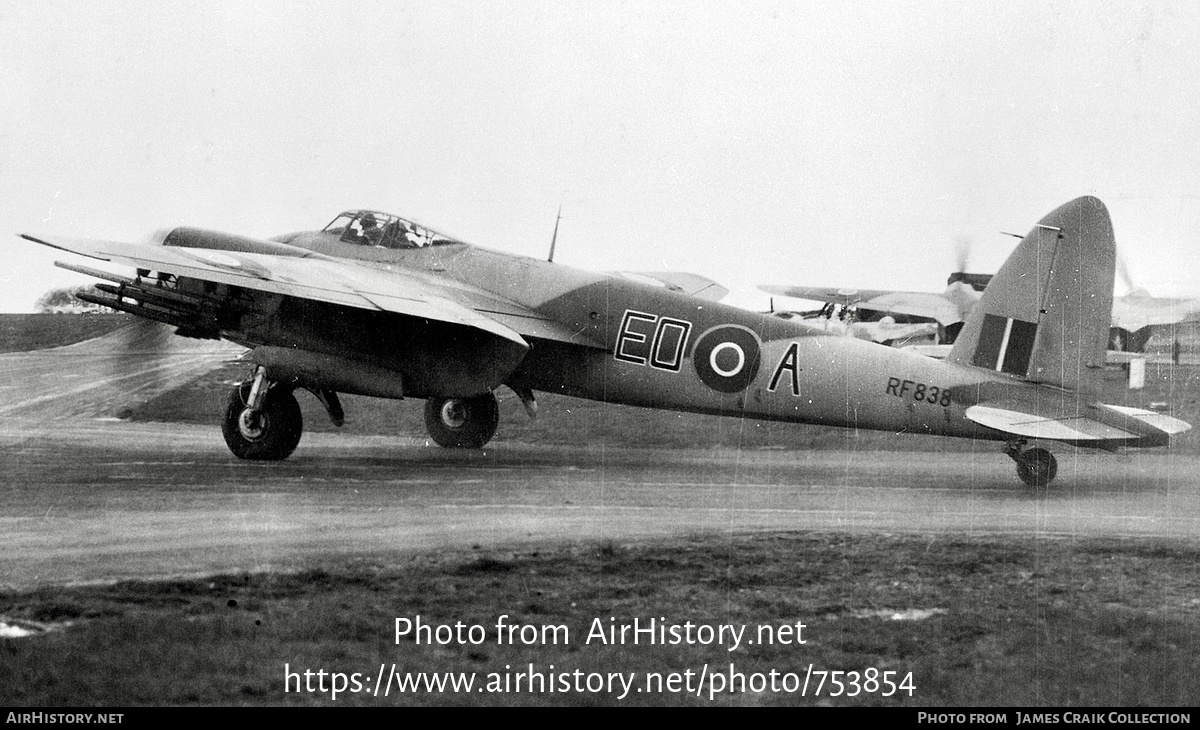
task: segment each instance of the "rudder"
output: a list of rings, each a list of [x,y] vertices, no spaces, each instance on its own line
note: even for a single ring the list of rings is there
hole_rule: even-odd
[[[1111,319],[1115,262],[1115,242],[1110,217],[1102,201],[1087,195],[1060,206],[1036,224],[989,283],[957,339],[948,360],[1075,391],[1099,389]]]

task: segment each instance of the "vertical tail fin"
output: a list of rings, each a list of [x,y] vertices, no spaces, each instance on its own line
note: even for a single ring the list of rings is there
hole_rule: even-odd
[[[1115,264],[1115,242],[1110,218],[1103,202],[1093,197],[1082,197],[1065,204],[1048,214],[1028,233],[989,284],[965,324],[949,356],[950,361],[1007,373],[1029,381],[1089,392],[1099,387],[1111,319]]]

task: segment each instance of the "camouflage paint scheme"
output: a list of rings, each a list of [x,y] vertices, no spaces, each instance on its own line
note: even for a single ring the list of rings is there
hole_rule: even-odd
[[[254,350],[255,360],[276,378],[319,392],[353,392],[390,397],[465,399],[508,385],[530,401],[532,390],[638,406],[760,419],[1009,441],[1012,458],[1029,438],[1048,438],[1086,446],[1157,445],[1189,425],[1157,414],[1102,406],[1093,400],[1104,361],[1116,250],[1108,214],[1100,200],[1081,198],[1057,208],[1034,227],[984,292],[946,361],[840,336],[794,321],[735,308],[688,292],[667,274],[640,277],[591,272],[467,244],[405,219],[376,211],[349,211],[324,229],[263,240],[189,228],[174,229],[160,246],[28,236],[30,240],[90,257],[139,267],[139,277],[102,290],[103,303],[176,325],[182,335],[226,338]],[[700,277],[677,275],[694,288]]]

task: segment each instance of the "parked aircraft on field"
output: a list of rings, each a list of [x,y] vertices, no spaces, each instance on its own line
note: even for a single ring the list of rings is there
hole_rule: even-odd
[[[1200,300],[1188,298],[1169,298],[1152,296],[1142,289],[1137,289],[1126,295],[1114,298],[1110,339],[1110,347],[1115,350],[1134,352],[1143,352],[1156,327],[1200,321]]]
[[[299,444],[303,425],[294,390],[311,390],[336,424],[345,419],[337,394],[426,399],[425,420],[431,437],[442,446],[478,447],[490,441],[499,420],[495,388],[508,385],[534,414],[536,391],[661,409],[1002,441],[1026,484],[1043,487],[1056,476],[1056,458],[1044,448],[1027,448],[1033,438],[1101,448],[1162,445],[1190,424],[1155,412],[1097,403],[1113,291],[1115,243],[1107,210],[1099,200],[1085,196],[1057,208],[1031,229],[974,307],[946,362],[829,333],[800,323],[721,304],[689,293],[711,290],[708,279],[662,273],[639,277],[595,273],[473,246],[401,217],[374,211],[346,211],[321,230],[260,239],[190,228],[175,228],[158,245],[27,235],[28,240],[137,270],[132,278],[69,263],[66,267],[112,281],[86,299],[173,325],[186,337],[225,338],[248,348],[254,374],[230,393],[222,429],[228,446],[240,459],[285,459]]]
[[[760,289],[771,294],[823,302],[825,306],[817,312],[805,313],[803,318],[816,325],[821,325],[821,320],[831,321],[835,318],[863,325],[862,330],[873,335],[865,338],[886,344],[907,344],[903,338],[888,338],[888,343],[873,334],[878,328],[874,323],[885,322],[911,326],[924,325],[933,336],[935,343],[952,343],[972,310],[981,297],[988,275],[982,285],[978,283],[980,275],[955,274],[950,277],[947,289],[943,293],[828,287],[813,287],[789,285],[761,285]]]
[[[887,346],[901,347],[934,344],[941,341],[942,331],[938,324],[921,318],[884,314],[868,309],[860,312],[853,304],[840,305],[835,302],[828,302],[819,310],[806,311],[788,310],[775,310],[772,299],[772,308],[768,313],[781,319],[796,319],[810,326],[818,327],[831,334],[839,334],[870,341]]]
[[[959,272],[949,276],[947,289],[942,293],[782,285],[763,285],[758,287],[767,293],[827,303],[826,308],[804,317],[817,324],[822,317],[829,321],[836,312],[852,312],[865,331],[874,335],[873,323],[888,317],[897,324],[928,323],[937,327],[936,344],[952,344],[993,275]],[[1130,287],[1134,291],[1124,296],[1114,297],[1108,344],[1108,349],[1126,352],[1142,352],[1156,327],[1200,320],[1200,299],[1153,297],[1144,290]],[[896,339],[896,344],[911,344],[904,340]]]

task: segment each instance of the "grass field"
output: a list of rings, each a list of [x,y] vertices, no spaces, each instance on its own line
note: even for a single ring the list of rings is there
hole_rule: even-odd
[[[468,550],[428,555],[380,555],[359,561],[319,564],[297,574],[253,574],[0,594],[0,615],[64,627],[37,637],[0,641],[0,703],[34,706],[199,705],[851,705],[995,707],[1192,706],[1200,695],[1200,585],[1195,547],[1110,540],[1007,539],[962,535],[927,538],[789,532],[785,534],[703,536],[672,542],[582,544],[502,554]],[[395,685],[375,696],[366,682],[394,664],[397,673],[452,672],[474,677],[478,686],[530,672],[620,673],[645,690],[648,675],[692,672],[692,691],[611,691],[509,692],[400,691]],[[636,620],[747,627],[744,639],[757,639],[760,626],[805,625],[785,643],[646,645],[606,645],[590,633],[597,618],[603,628]],[[912,691],[860,690],[857,697],[833,696],[834,684],[802,694],[784,675],[804,678],[809,668],[828,671],[886,672],[898,686],[910,672]],[[300,677],[285,689],[285,664],[290,671],[358,673],[362,692],[300,692]],[[730,674],[730,664],[750,682],[776,671],[779,691],[740,691],[698,681],[702,671]],[[494,628],[502,613],[513,626],[565,626],[570,634],[526,645]],[[437,634],[395,637],[396,617],[430,624],[480,626],[474,637]]]
[[[0,353],[36,350],[72,344],[88,339],[101,336],[132,323],[136,319],[130,314],[0,314]]]

